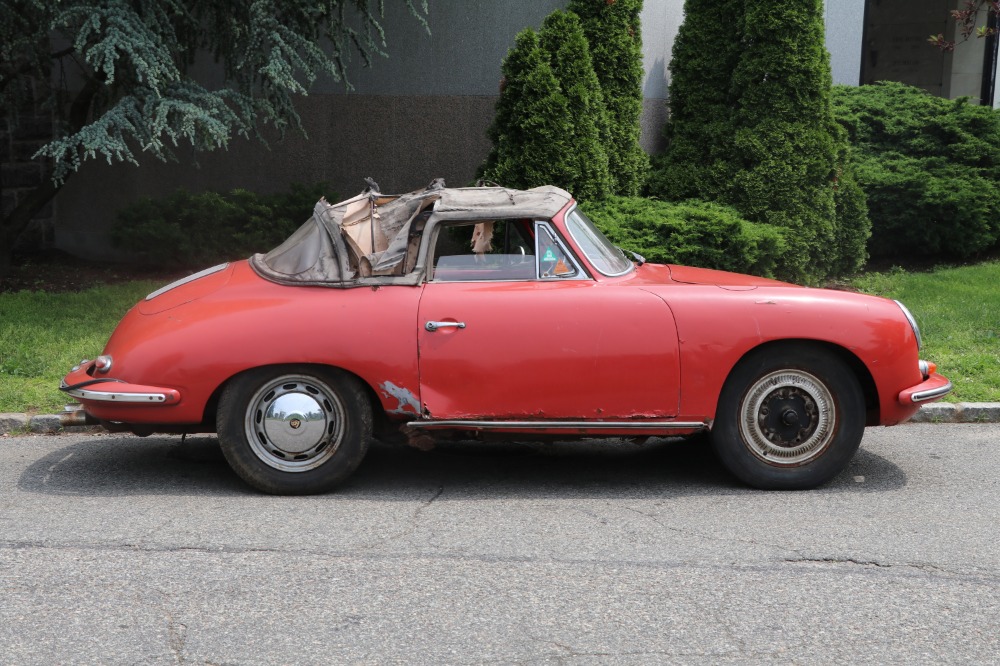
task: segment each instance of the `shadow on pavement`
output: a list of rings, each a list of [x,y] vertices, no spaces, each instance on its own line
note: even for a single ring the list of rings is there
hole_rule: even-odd
[[[508,497],[592,497],[726,495],[760,492],[746,487],[726,472],[714,457],[704,436],[687,439],[654,439],[640,445],[618,439],[550,443],[469,441],[443,444],[428,453],[405,447],[374,443],[359,471],[340,489],[324,497],[332,499],[347,495],[353,499],[406,500],[425,498],[428,484],[447,485],[450,492],[473,498]],[[89,496],[116,496],[138,494],[242,496],[256,494],[229,469],[215,437],[197,436],[182,441],[180,437],[95,437],[54,451],[29,466],[19,478],[18,489],[29,492]],[[906,475],[898,466],[862,448],[844,473],[815,492],[826,493],[887,491],[906,485]]]

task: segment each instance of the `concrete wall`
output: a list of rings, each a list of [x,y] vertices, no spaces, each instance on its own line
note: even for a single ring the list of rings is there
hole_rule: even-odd
[[[861,61],[865,6],[865,0],[826,0],[824,12],[827,48],[831,56],[831,65],[834,84],[858,85],[861,77]]]

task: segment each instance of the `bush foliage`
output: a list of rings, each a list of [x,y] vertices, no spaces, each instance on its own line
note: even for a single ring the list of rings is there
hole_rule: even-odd
[[[685,5],[686,18],[675,43],[670,94],[672,115],[665,131],[669,146],[651,181],[651,193],[676,201],[693,197],[732,205],[748,220],[786,229],[787,250],[779,259],[777,273],[785,279],[814,282],[863,263],[868,224],[862,192],[853,185],[852,165],[845,137],[833,120],[830,97],[831,79],[829,57],[825,47],[821,0],[785,3],[768,0],[723,0],[711,3],[689,0]],[[719,25],[732,25],[732,30],[720,30]]]
[[[120,210],[111,231],[112,244],[130,253],[131,259],[157,266],[197,269],[233,259],[245,258],[257,252],[267,252],[283,241],[310,217],[315,204],[328,190],[321,184],[307,186],[293,185],[289,192],[265,195],[239,189],[224,194],[213,192],[193,194],[185,190],[179,190],[163,199],[144,198]]]
[[[576,118],[570,115],[570,101],[563,91],[537,33],[526,28],[517,37],[502,66],[503,86],[489,134],[494,146],[479,172],[480,177],[513,188],[528,188],[550,183],[566,188],[582,199],[606,197],[608,189],[607,157],[600,143],[594,119],[590,117],[588,128],[578,133],[574,128]],[[601,175],[595,181],[590,181],[577,160],[578,154],[592,156]],[[581,136],[589,136],[586,145],[577,145],[574,140]],[[576,105],[589,105],[588,101],[577,98]]]
[[[611,241],[625,249],[635,252],[656,263],[675,263],[772,277],[786,248],[784,230],[765,224],[752,223],[742,218],[736,210],[726,206],[698,201],[672,203],[637,197],[611,197],[603,202],[586,204],[582,208]]]
[[[900,83],[885,82],[861,87],[835,86],[833,95],[836,118],[849,134],[859,159],[858,182],[867,194],[873,225],[869,252],[876,257],[916,257],[967,258],[994,246],[1000,238],[1000,111],[969,104],[967,100],[947,100]]]
[[[571,0],[567,8],[580,17],[589,46],[594,70],[599,81],[607,111],[609,133],[606,145],[614,193],[625,196],[637,196],[643,188],[647,176],[649,159],[640,146],[640,119],[643,101],[642,82],[644,76],[640,16],[643,5],[642,0]]]
[[[642,57],[638,18],[642,0],[599,1],[576,0],[570,4],[582,13],[583,19],[574,11],[555,10],[545,19],[539,33],[526,28],[517,37],[502,66],[503,81],[494,119],[488,134],[494,146],[477,174],[481,178],[511,187],[526,188],[553,183],[573,193],[579,200],[596,201],[616,192],[638,193],[644,182],[648,160],[638,144],[641,103]],[[591,58],[592,48],[600,60]]]

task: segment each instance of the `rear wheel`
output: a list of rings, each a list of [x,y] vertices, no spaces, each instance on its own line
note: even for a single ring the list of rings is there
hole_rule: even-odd
[[[714,449],[725,466],[745,483],[762,489],[808,489],[827,482],[843,470],[859,447],[864,431],[866,412],[862,389],[853,372],[833,354],[821,348],[808,345],[769,348],[753,353],[737,365],[724,385],[711,435]]]
[[[371,434],[371,408],[363,389],[357,380],[342,372],[306,367],[273,367],[254,370],[238,376],[225,388],[219,402],[217,417],[218,434],[222,451],[233,470],[246,482],[259,490],[274,494],[309,494],[330,491],[355,471],[366,453]]]

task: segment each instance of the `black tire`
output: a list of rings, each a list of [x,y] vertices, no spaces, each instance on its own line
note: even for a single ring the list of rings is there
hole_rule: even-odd
[[[736,366],[724,384],[711,434],[713,448],[725,467],[747,484],[762,489],[810,489],[827,482],[845,469],[858,448],[864,433],[866,413],[863,391],[852,370],[832,353],[820,347],[806,344],[790,344],[754,351]]]
[[[285,366],[255,369],[236,376],[224,389],[218,404],[217,428],[221,449],[231,468],[248,484],[263,492],[280,495],[297,495],[323,493],[333,489],[355,471],[366,454],[372,431],[371,407],[360,381],[343,372],[306,366]]]

